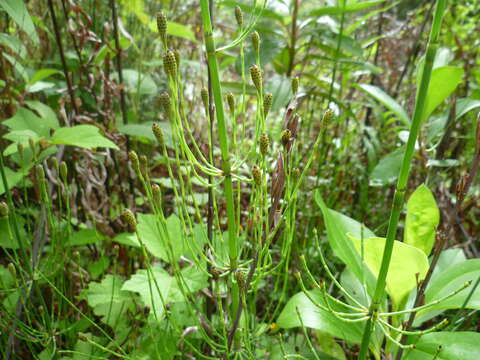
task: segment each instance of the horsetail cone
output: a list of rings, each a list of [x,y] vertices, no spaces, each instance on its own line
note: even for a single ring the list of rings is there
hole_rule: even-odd
[[[255,30],[252,34],[252,41],[253,47],[257,55],[258,54],[260,53],[260,36],[258,32],[256,31]]]
[[[331,109],[327,109],[324,114],[322,120],[322,121],[324,125],[330,122],[334,115],[333,111]]]
[[[67,181],[68,171],[67,165],[66,162],[62,161],[60,164],[60,166],[59,171],[61,180],[65,182]]]
[[[292,137],[292,133],[289,129],[285,129],[282,133],[281,140],[283,146],[287,146],[290,141]]]
[[[137,223],[134,215],[131,210],[127,209],[125,209],[121,214],[121,218],[125,225],[126,225],[129,232],[135,232],[136,230]]]
[[[177,73],[177,63],[175,54],[173,51],[169,50],[164,54],[163,58],[164,70],[168,78],[169,77],[175,78]]]
[[[260,151],[262,155],[267,155],[270,143],[270,142],[269,138],[267,134],[262,134],[260,137],[259,141]]]
[[[17,274],[15,266],[13,263],[9,263],[7,266],[11,276],[12,276],[12,278],[16,279]]]
[[[162,198],[161,189],[159,185],[157,184],[152,184],[151,188],[152,192],[153,199],[157,206],[160,207],[162,203]]]
[[[293,94],[296,95],[298,93],[299,83],[299,78],[297,77],[293,77],[295,78],[292,78],[291,86]]]
[[[165,45],[166,44],[167,24],[167,22],[166,15],[161,11],[156,14],[157,22],[157,28],[160,36]]]
[[[235,110],[235,101],[233,93],[228,93],[226,96],[228,105],[229,107],[230,112],[233,114]]]
[[[50,157],[48,161],[48,165],[58,173],[59,171],[59,166],[58,161],[56,157]]]
[[[250,67],[250,73],[252,81],[254,84],[258,92],[260,92],[262,89],[262,83],[263,81],[261,71],[257,65],[254,65]]]
[[[35,174],[38,180],[41,181],[45,181],[45,173],[44,169],[42,165],[37,165],[35,168]]]
[[[235,16],[237,23],[240,29],[241,28],[243,27],[243,13],[240,7],[237,5],[235,8]]]
[[[143,172],[143,173],[145,176],[146,177],[148,166],[148,159],[146,155],[141,155],[139,159],[140,161],[140,167]]]
[[[29,138],[28,141],[30,149],[34,155],[35,153],[36,155],[36,144],[34,139],[33,138]]]
[[[0,202],[0,218],[7,218],[9,214],[9,210],[8,205],[4,202]]]
[[[159,144],[162,149],[164,146],[165,145],[163,132],[160,125],[156,123],[155,122],[152,126],[152,131]]]
[[[170,96],[167,92],[164,92],[160,95],[159,99],[160,105],[166,117],[168,117],[170,116],[171,108],[171,100]]]
[[[134,151],[130,151],[128,154],[129,159],[132,165],[133,170],[134,170],[137,175],[137,176],[141,176],[140,165],[139,159],[137,153]]]
[[[177,69],[180,68],[180,52],[177,49],[173,50],[173,52],[175,57]]]
[[[241,270],[237,270],[235,273],[235,277],[238,285],[240,289],[245,290],[246,283],[245,282],[245,278],[243,273]]]
[[[271,108],[273,101],[273,97],[272,93],[266,93],[264,97],[264,101],[263,105],[264,109],[264,114],[266,117],[271,109]]]
[[[251,171],[253,180],[256,185],[259,186],[261,185],[261,171],[259,167],[255,166],[253,166]]]

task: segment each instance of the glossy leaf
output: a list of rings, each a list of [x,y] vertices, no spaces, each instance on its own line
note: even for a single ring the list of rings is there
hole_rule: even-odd
[[[328,208],[325,204],[318,191],[315,194],[315,199],[321,210],[327,231],[327,235],[329,243],[335,254],[341,259],[360,281],[365,282],[369,293],[373,291],[375,284],[375,280],[372,274],[363,263],[359,255],[354,248],[351,240],[347,234],[349,233],[358,238],[367,238],[376,236],[369,229],[356,221],[342,214]]]
[[[426,100],[426,106],[423,114],[422,121],[425,121],[442,102],[451,95],[462,80],[463,76],[463,69],[451,66],[444,66],[434,69],[432,72],[431,78]]]
[[[369,178],[370,182],[370,186],[382,186],[390,184],[394,182],[398,177],[405,149],[405,147],[401,147],[383,157],[382,157],[378,163],[374,168],[370,174]]]
[[[440,220],[440,212],[432,193],[424,184],[418,187],[410,197],[407,203],[407,212],[405,225],[404,242],[420,249],[428,256],[430,253],[435,241],[435,233]]]
[[[416,349],[406,351],[401,359],[408,360],[424,360],[428,359],[445,360],[477,360],[480,353],[480,333],[476,332],[435,332],[429,334],[423,335],[419,340],[415,342]],[[441,349],[439,352],[439,345]]]
[[[394,113],[398,119],[404,123],[405,125],[409,126],[410,120],[408,115],[403,107],[399,104],[391,97],[378,87],[373,85],[367,84],[361,84],[357,86],[364,91],[372,97],[381,103],[388,109]]]
[[[76,146],[89,149],[93,149],[99,147],[118,149],[118,147],[110,140],[99,133],[99,128],[93,125],[79,125],[71,127],[63,127],[55,131],[52,137],[51,144]]]
[[[468,281],[475,282],[480,276],[480,259],[470,259],[449,267],[435,277],[431,282],[425,293],[425,302],[428,303],[439,299],[450,294],[458,289]],[[430,310],[439,309],[443,309],[460,308],[464,302],[472,288],[473,284],[456,295],[446,300],[434,305]],[[466,308],[480,310],[480,287],[477,287],[475,291],[466,306]]]
[[[393,248],[392,256],[386,280],[386,290],[397,307],[399,306],[410,291],[416,287],[417,281],[424,278],[429,266],[427,256],[420,250],[415,247],[409,245],[395,240]],[[364,239],[363,244],[363,249],[364,259],[369,268],[375,276],[378,276],[381,266],[386,238],[373,237]],[[360,255],[362,251],[362,241],[359,239],[350,235],[355,247]]]
[[[356,343],[360,342],[364,323],[355,323],[343,322],[336,317],[331,313],[323,310],[315,305],[303,292],[293,296],[287,303],[276,321],[278,327],[287,329],[295,327],[300,327],[301,323],[296,310],[296,307],[300,314],[304,326],[310,328],[320,330],[338,338],[351,342]],[[310,291],[309,293],[314,300],[318,303],[325,306],[324,297],[319,291]],[[330,303],[333,310],[347,312],[346,308],[341,307],[334,303]]]
[[[281,76],[277,75],[271,77],[265,85],[266,91],[272,93],[273,97],[272,110],[275,111],[279,110],[288,104],[292,96],[291,83],[291,79]]]

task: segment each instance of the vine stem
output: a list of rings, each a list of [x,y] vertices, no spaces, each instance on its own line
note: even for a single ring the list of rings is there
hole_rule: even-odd
[[[438,47],[438,37],[447,0],[437,0],[436,8],[427,49],[423,71],[420,84],[406,148],[403,159],[397,183],[389,220],[385,246],[383,254],[381,266],[369,311],[370,315],[377,313],[381,302],[385,294],[386,279],[392,255],[393,247],[397,231],[400,214],[404,204],[405,193],[417,138],[426,105],[428,87],[430,82],[433,64]],[[365,360],[367,356],[374,320],[372,316],[366,322],[363,334],[358,360]]]

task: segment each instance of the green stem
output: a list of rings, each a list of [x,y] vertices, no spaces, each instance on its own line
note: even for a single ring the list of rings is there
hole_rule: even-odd
[[[385,246],[380,269],[372,302],[369,310],[371,315],[377,312],[385,293],[386,278],[387,276],[392,254],[394,242],[398,226],[398,222],[404,203],[405,192],[409,176],[410,168],[414,153],[416,141],[426,105],[427,93],[430,81],[435,56],[438,46],[437,41],[446,4],[446,0],[438,0],[426,53],[425,62],[419,88],[408,140],[398,180],[391,210]],[[374,320],[371,316],[365,326],[358,360],[365,360],[367,355]]]
[[[213,30],[210,18],[210,12],[208,4],[208,0],[200,0],[202,19],[204,29],[205,43],[207,54],[207,59],[211,77],[213,94],[217,119],[219,141],[222,158],[222,166],[225,178],[224,182],[224,186],[227,205],[228,229],[229,239],[229,254],[232,270],[236,269],[238,256],[234,202],[230,160],[228,141],[228,136],[226,127],[224,109],[222,99],[223,98],[216,55],[215,43],[213,37]]]

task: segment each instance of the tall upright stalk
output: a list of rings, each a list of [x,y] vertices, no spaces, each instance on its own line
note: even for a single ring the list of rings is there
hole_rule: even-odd
[[[417,95],[417,99],[406,148],[403,159],[396,188],[390,215],[385,246],[383,254],[381,266],[378,277],[375,290],[369,310],[370,316],[365,325],[360,352],[358,359],[365,360],[368,352],[371,334],[373,330],[374,314],[378,312],[380,304],[384,296],[385,292],[386,279],[392,254],[394,242],[396,236],[400,214],[404,204],[405,193],[417,138],[424,112],[426,104],[427,93],[432,73],[433,64],[438,46],[437,42],[446,5],[446,0],[437,0],[436,8],[424,63],[423,71]]]
[[[210,12],[208,0],[200,0],[201,10],[208,64],[211,78],[211,83],[215,107],[219,141],[222,158],[222,167],[225,178],[224,183],[224,188],[226,200],[229,242],[229,253],[231,269],[235,270],[237,266],[238,248],[236,232],[235,212],[230,159],[227,128],[226,127],[220,80],[215,44],[213,37],[213,30],[212,23],[210,19]]]

